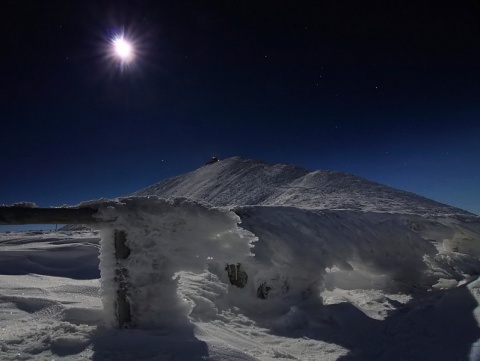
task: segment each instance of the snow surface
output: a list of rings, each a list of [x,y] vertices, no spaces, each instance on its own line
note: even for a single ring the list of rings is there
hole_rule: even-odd
[[[67,230],[55,233],[0,233],[0,360],[472,360],[480,360],[480,222],[477,216],[427,199],[344,174],[328,173],[310,173],[294,166],[273,165],[235,158],[216,163],[153,187],[162,197],[179,196],[190,198],[128,197],[110,201],[102,200],[85,203],[98,206],[99,231]],[[118,268],[126,269],[127,295],[132,307],[132,329],[116,329],[115,314]],[[113,229],[125,231],[131,255],[118,263],[113,246]],[[248,278],[241,288],[230,284],[244,279]]]

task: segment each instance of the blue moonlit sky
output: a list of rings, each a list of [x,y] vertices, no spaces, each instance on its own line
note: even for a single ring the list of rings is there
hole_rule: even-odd
[[[280,163],[292,163],[311,169],[341,170],[480,214],[480,5],[479,1],[241,1],[235,0],[155,1],[7,1],[1,3],[0,42],[0,205],[29,200],[41,206],[75,204],[85,200],[124,195],[166,178],[196,169],[213,155],[223,158],[240,156]],[[135,59],[124,65],[111,54],[111,39],[121,33],[135,45]]]

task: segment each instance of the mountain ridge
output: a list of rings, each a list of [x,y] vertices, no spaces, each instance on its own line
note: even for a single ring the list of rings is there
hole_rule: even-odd
[[[453,215],[476,216],[471,213],[410,192],[401,190],[348,173],[321,169],[313,171],[291,164],[272,164],[264,161],[238,157],[232,157],[215,163],[203,166],[191,172],[164,180],[131,194],[137,196],[149,196],[153,195],[165,198],[183,197],[221,207],[231,207],[249,205],[288,206],[309,209],[351,210],[388,213],[405,213],[438,216]]]

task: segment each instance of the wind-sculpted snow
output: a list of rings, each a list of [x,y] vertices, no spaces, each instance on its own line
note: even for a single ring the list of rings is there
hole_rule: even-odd
[[[218,206],[269,205],[293,206],[300,208],[356,210],[360,211],[402,213],[429,215],[447,215],[458,214],[469,215],[466,211],[437,202],[415,194],[399,190],[352,175],[337,171],[319,170],[312,172],[298,166],[279,164],[273,165],[259,161],[234,157],[202,167],[192,172],[165,180],[135,193],[134,195],[141,196],[155,195],[164,198],[184,197]]]
[[[430,289],[443,279],[453,280],[455,285],[462,279],[480,273],[480,223],[473,218],[467,223],[451,219],[428,220],[418,215],[399,215],[384,213],[369,213],[354,211],[307,210],[290,207],[251,206],[239,207],[234,210],[242,220],[241,226],[259,237],[253,248],[254,257],[253,263],[262,267],[254,267],[256,286],[265,282],[270,288],[269,294],[284,293],[286,282],[290,290],[297,288],[296,292],[311,288],[318,290],[337,287],[344,289],[382,289],[394,292],[410,290],[414,288]]]
[[[216,299],[204,300],[204,306],[195,306],[212,317],[221,308],[236,307],[247,312],[271,312],[273,318],[309,297],[320,300],[322,292],[329,289],[378,289],[393,292],[409,292],[413,289],[445,288],[456,286],[460,281],[480,272],[479,224],[472,217],[470,223],[450,218],[431,220],[415,215],[401,215],[352,211],[302,209],[293,207],[263,206],[238,207],[230,211],[181,199],[165,200],[154,197],[132,197],[110,202],[100,207],[98,218],[108,220],[103,224],[101,258],[102,292],[106,313],[114,316],[114,302],[118,286],[115,273],[116,263],[112,229],[125,231],[131,254],[121,265],[128,270],[128,297],[133,307],[133,322],[136,327],[153,328],[182,319],[190,312],[192,306],[178,298],[177,288],[179,280],[174,277],[178,272],[209,273],[229,288],[219,305]],[[234,274],[234,280],[228,278],[226,267]]]
[[[97,259],[98,242],[91,233],[63,232],[52,234],[4,234],[0,238],[2,264],[0,282],[0,358],[7,360],[247,360],[271,361],[281,359],[314,360],[479,360],[480,283],[477,279],[480,272],[480,225],[478,217],[466,215],[427,217],[422,215],[342,210],[309,209],[283,206],[258,206],[216,207],[184,199],[163,199],[155,197],[132,197],[85,203],[99,208],[97,228],[101,228],[100,283],[90,272]],[[119,285],[115,269],[126,269],[127,295],[132,308],[132,330],[115,330],[115,299]],[[131,255],[117,264],[113,239],[113,229],[126,232]],[[78,233],[76,241],[68,238]]]
[[[102,243],[100,260],[102,296],[106,312],[111,318],[109,322],[115,325],[114,315],[115,302],[118,286],[116,279],[116,262],[112,230],[125,231],[127,235],[127,244],[131,252],[127,260],[123,261],[122,265],[128,272],[127,278],[129,285],[128,298],[132,308],[132,315],[134,327],[149,328],[181,322],[189,312],[190,305],[179,298],[176,291],[178,281],[175,276],[176,272],[184,271],[203,272],[209,263],[220,263],[224,268],[226,263],[243,262],[249,257],[252,244],[256,239],[252,234],[238,227],[239,217],[232,212],[203,206],[197,203],[181,199],[167,201],[153,197],[149,198],[123,198],[99,208],[98,219],[115,220],[102,225]]]
[[[83,233],[80,241],[77,234],[72,238],[73,232],[59,232],[46,236],[40,231],[32,232],[11,232],[4,234],[0,238],[0,274],[5,275],[41,274],[46,275],[68,277],[75,279],[94,279],[99,277],[98,261],[97,257],[99,246],[98,236],[90,231]]]

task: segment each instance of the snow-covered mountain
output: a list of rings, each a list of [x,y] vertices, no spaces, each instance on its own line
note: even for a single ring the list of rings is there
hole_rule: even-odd
[[[98,232],[69,230],[52,233],[0,233],[0,360],[103,360],[128,361],[179,360],[183,361],[364,360],[480,360],[480,218],[462,210],[342,172],[311,171],[291,165],[272,165],[254,160],[230,158],[164,181],[124,198],[85,202],[83,206],[95,206]],[[116,317],[119,286],[130,305],[132,329],[119,330],[108,325],[118,325]],[[126,259],[117,260],[114,240],[117,230],[124,231],[130,253]]]
[[[165,198],[182,197],[208,203],[215,206],[239,206],[252,205],[291,206],[308,209],[350,210],[431,215],[472,215],[466,211],[437,202],[427,198],[370,181],[360,177],[338,171],[318,170],[312,172],[298,166],[283,164],[269,164],[262,161],[233,157],[212,164],[206,165],[192,172],[165,180],[137,192],[132,195],[141,196],[154,195]]]

